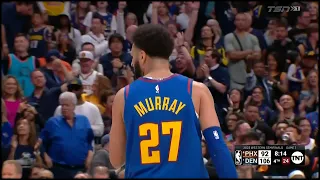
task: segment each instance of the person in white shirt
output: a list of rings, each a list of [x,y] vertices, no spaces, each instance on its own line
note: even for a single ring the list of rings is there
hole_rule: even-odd
[[[79,54],[80,65],[80,69],[79,78],[81,80],[84,90],[85,93],[89,95],[92,94],[92,86],[96,78],[97,74],[103,75],[93,69],[94,59],[94,57],[92,53],[88,51],[81,51]]]
[[[106,1],[97,1],[97,12],[103,19],[105,23],[102,24],[105,24],[104,33],[105,37],[107,38],[117,30],[117,24],[116,17],[111,13],[107,11],[108,6],[108,2]],[[84,24],[87,28],[87,32],[89,32],[89,31],[92,26],[92,21],[94,14],[93,12],[88,12],[83,22],[83,26]]]
[[[99,62],[99,57],[95,57],[94,50],[95,50],[95,46],[91,43],[90,42],[86,42],[81,45],[81,51],[87,51],[91,52],[94,56],[94,58],[93,69],[97,70],[99,73],[103,74],[103,67]],[[80,64],[80,60],[79,59],[75,59],[72,63],[72,71],[74,76],[78,76],[80,73],[81,68]]]
[[[103,20],[101,16],[97,13],[94,13],[92,19],[91,27],[91,31],[81,37],[82,39],[82,43],[90,42],[90,43],[94,44],[95,48],[95,54],[98,58],[99,57],[109,52],[108,49],[108,42],[105,38],[104,34],[103,33]]]
[[[77,105],[75,109],[75,114],[83,115],[87,117],[88,118],[95,137],[100,137],[103,135],[104,127],[103,121],[99,110],[97,106],[89,102],[83,100],[81,96],[83,92],[83,87],[81,81],[77,78],[68,83],[68,91],[71,92],[75,93],[77,97]],[[55,116],[61,115],[61,105],[56,108],[54,115]]]

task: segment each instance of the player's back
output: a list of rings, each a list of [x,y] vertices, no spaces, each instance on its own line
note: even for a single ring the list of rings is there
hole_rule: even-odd
[[[192,80],[180,75],[175,74],[170,77],[160,81],[143,78],[137,80],[125,88],[125,101],[124,118],[127,144],[126,149],[126,178],[208,178],[208,174],[203,162],[201,147],[201,133],[199,121],[196,115],[192,100]]]

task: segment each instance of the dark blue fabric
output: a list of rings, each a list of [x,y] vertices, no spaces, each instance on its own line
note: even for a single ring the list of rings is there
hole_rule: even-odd
[[[104,72],[104,75],[111,79],[114,74],[113,69],[112,63],[111,63],[114,58],[119,58],[124,64],[125,65],[131,65],[132,57],[129,53],[125,52],[124,52],[119,56],[121,57],[115,57],[110,53],[107,54],[102,56],[100,59],[100,63],[102,64]]]

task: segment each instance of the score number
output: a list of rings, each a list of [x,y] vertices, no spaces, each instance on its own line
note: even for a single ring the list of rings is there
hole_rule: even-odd
[[[149,151],[150,148],[155,148],[159,146],[160,135],[159,130],[159,125],[155,123],[146,123],[139,126],[139,136],[141,137],[148,136],[148,132],[150,132],[150,139],[141,141],[140,144],[141,163],[144,164],[155,164],[160,163],[160,151],[158,150],[152,150],[150,154]],[[169,152],[168,162],[173,162],[177,161],[179,149],[181,134],[182,125],[182,121],[172,121],[170,122],[162,122],[161,124],[161,128],[162,130],[161,135],[168,135],[172,134]]]
[[[259,157],[258,161],[258,165],[271,165],[271,150],[258,150],[258,157]]]

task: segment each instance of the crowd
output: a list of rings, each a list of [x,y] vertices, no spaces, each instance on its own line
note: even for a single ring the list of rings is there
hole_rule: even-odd
[[[306,150],[306,164],[300,167],[250,166],[237,166],[239,178],[318,178],[319,169],[318,165],[319,77],[318,69],[319,45],[319,23],[318,2],[261,2],[257,1],[241,2],[219,1],[195,2],[190,1],[166,2],[96,1],[98,2],[76,1],[19,2],[2,2],[1,42],[2,72],[2,174],[3,178],[110,178],[124,178],[125,166],[120,169],[114,169],[109,159],[109,133],[112,122],[112,105],[115,94],[118,90],[134,81],[130,51],[132,44],[132,36],[139,25],[147,23],[160,24],[167,28],[175,43],[175,48],[170,57],[171,70],[207,85],[214,99],[216,110],[231,156],[236,145],[304,145]],[[300,12],[269,12],[269,5],[300,5]],[[210,177],[216,177],[215,169],[208,155],[204,139],[202,143],[203,157]]]

